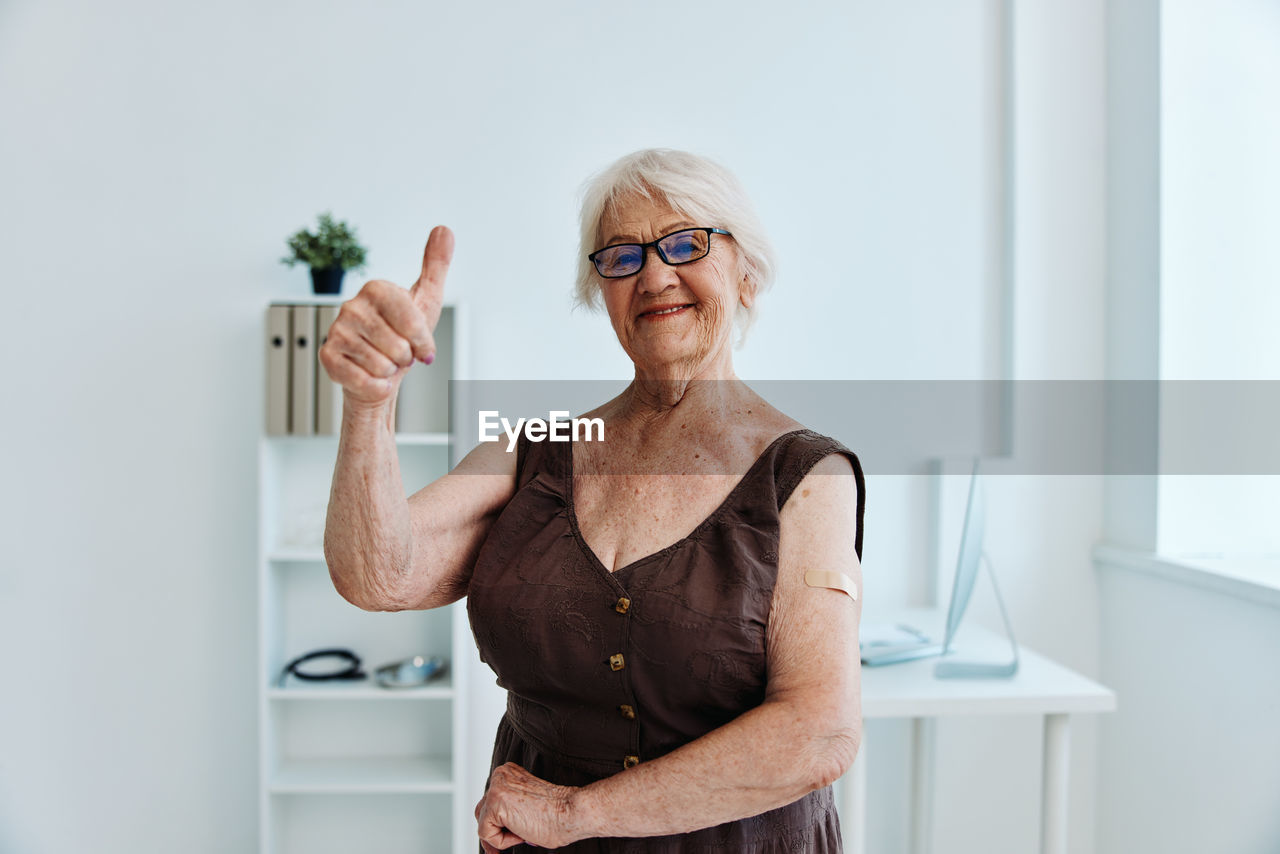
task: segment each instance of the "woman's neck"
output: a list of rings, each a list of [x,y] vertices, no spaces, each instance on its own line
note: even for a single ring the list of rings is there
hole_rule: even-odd
[[[734,373],[728,353],[696,372],[680,370],[679,366],[662,366],[657,369],[644,369],[638,365],[633,381],[620,398],[618,416],[626,420],[649,424],[675,417],[695,423],[704,423],[709,420],[724,421],[739,413],[749,398],[754,401],[754,396]]]

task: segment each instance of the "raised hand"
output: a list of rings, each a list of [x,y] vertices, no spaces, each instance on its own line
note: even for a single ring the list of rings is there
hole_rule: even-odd
[[[387,280],[370,280],[355,297],[343,304],[319,353],[320,361],[332,380],[342,386],[347,403],[360,408],[376,409],[388,406],[394,401],[401,380],[416,360],[429,364],[435,357],[434,330],[441,314],[444,284],[454,249],[454,234],[445,226],[437,226],[430,234],[425,248],[421,272],[416,282],[407,290]]]

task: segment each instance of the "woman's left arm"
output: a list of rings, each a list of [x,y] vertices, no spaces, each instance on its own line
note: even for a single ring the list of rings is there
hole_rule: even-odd
[[[543,847],[559,847],[582,838],[653,836],[687,832],[754,815],[782,806],[837,780],[852,765],[861,741],[860,666],[858,631],[861,609],[861,568],[855,551],[857,492],[852,466],[843,455],[833,454],[820,461],[796,487],[780,514],[779,569],[767,631],[768,684],[763,704],[670,753],[581,788],[554,786],[511,762],[494,770],[489,789],[476,811],[485,851],[494,851],[524,841]],[[803,576],[810,569],[833,570],[851,577],[860,596],[856,601],[840,590],[808,587]]]

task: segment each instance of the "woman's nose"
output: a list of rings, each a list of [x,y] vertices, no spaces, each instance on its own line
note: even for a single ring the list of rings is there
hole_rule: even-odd
[[[644,266],[639,272],[637,279],[637,287],[643,292],[658,293],[678,283],[679,279],[674,267],[667,264],[658,253],[656,246],[649,246],[644,250],[648,253],[652,253],[652,257],[646,257]]]

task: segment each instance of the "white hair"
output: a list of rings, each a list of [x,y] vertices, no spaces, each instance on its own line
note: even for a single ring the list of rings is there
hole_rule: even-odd
[[[756,297],[772,286],[776,269],[776,256],[742,184],[728,169],[709,159],[683,151],[657,148],[641,150],[625,156],[589,179],[581,189],[580,240],[576,285],[576,303],[596,310],[601,307],[600,291],[604,281],[586,256],[600,247],[602,221],[623,196],[634,195],[668,204],[671,208],[703,226],[722,228],[730,232],[739,249],[742,271]],[[755,299],[750,308],[738,303],[735,319],[739,329],[739,347],[756,317]]]

